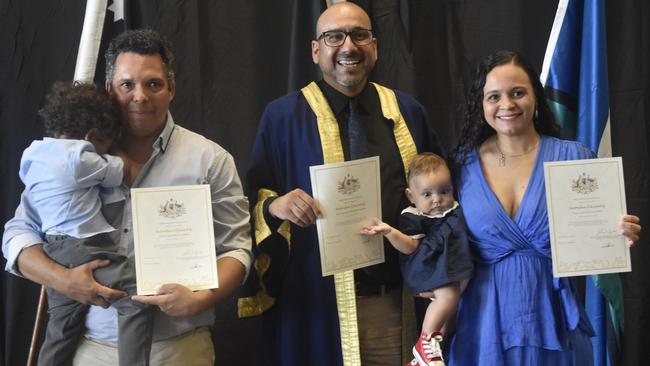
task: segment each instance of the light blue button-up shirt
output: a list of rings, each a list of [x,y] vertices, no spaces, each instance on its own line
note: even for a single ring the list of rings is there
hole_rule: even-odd
[[[217,258],[230,257],[237,259],[244,265],[248,274],[252,258],[248,206],[232,156],[220,146],[204,137],[175,124],[169,113],[167,123],[159,138],[155,141],[152,154],[133,183],[132,188],[201,184],[209,184],[211,190],[214,230]],[[14,217],[5,226],[2,248],[7,262],[6,270],[17,275],[16,260],[21,251],[28,246],[42,243],[40,221],[28,194],[24,191]],[[200,327],[212,325],[214,321],[214,310],[209,309],[199,315],[186,317],[170,317],[155,308],[154,323],[154,342],[176,336]],[[86,318],[86,335],[94,339],[113,342],[117,340],[117,315],[114,308],[103,309],[97,306],[92,306]],[[133,256],[132,218],[129,188],[124,185],[120,187],[126,198],[125,204],[121,212],[111,212],[107,205],[102,212],[107,219],[122,214],[120,246],[126,248],[129,254]]]
[[[106,222],[101,212],[102,203],[100,199],[100,188],[113,188],[121,185],[123,174],[123,162],[119,157],[97,154],[92,143],[84,140],[46,138],[42,140],[35,140],[24,152],[21,159],[19,175],[25,186],[25,192],[30,196],[30,201],[37,209],[40,220],[40,231],[49,234],[63,234],[78,238],[86,238],[101,233],[109,232],[115,229]]]

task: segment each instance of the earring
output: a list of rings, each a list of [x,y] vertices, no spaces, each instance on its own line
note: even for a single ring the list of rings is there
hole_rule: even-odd
[[[537,121],[538,119],[538,110],[536,107],[534,114],[534,121]]]

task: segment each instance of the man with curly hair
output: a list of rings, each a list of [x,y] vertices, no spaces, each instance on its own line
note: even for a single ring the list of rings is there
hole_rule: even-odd
[[[149,30],[132,30],[117,36],[111,43],[106,53],[106,91],[117,102],[123,123],[121,136],[109,151],[123,160],[125,167],[124,178],[119,190],[127,197],[123,201],[102,206],[102,211],[109,224],[120,229],[116,234],[116,242],[129,257],[133,257],[132,215],[129,188],[203,184],[209,184],[212,198],[213,221],[219,282],[218,289],[194,291],[180,284],[164,284],[155,296],[133,296],[134,300],[153,305],[153,329],[150,365],[214,365],[214,352],[209,327],[215,322],[214,306],[243,282],[252,260],[248,206],[232,156],[217,144],[176,124],[168,108],[176,93],[173,66],[174,57],[167,42],[159,33]],[[7,223],[3,238],[3,252],[7,260],[7,270],[54,289],[79,302],[91,305],[85,320],[85,333],[75,352],[73,365],[116,365],[118,361],[117,311],[105,299],[124,297],[126,292],[102,285],[96,281],[93,271],[109,264],[108,260],[95,260],[69,269],[51,260],[43,251],[38,215],[34,211],[29,195],[24,193],[14,218]]]

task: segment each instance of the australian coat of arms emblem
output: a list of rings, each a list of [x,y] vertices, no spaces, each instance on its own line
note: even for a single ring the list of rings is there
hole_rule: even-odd
[[[348,173],[342,180],[338,182],[338,186],[337,189],[339,193],[346,194],[351,194],[359,190],[361,185],[360,184],[359,179],[352,176]]]
[[[160,205],[159,212],[159,216],[167,218],[176,218],[181,216],[185,214],[186,210],[185,205],[181,202],[177,201],[171,198]]]
[[[572,180],[571,190],[577,193],[584,194],[588,194],[593,192],[597,190],[599,186],[598,187],[598,182],[596,178],[592,177],[587,174],[583,172],[576,179]]]

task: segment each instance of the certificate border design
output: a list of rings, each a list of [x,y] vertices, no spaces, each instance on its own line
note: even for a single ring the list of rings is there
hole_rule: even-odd
[[[553,273],[554,277],[561,277],[624,272],[631,271],[631,264],[629,247],[625,252],[624,256],[618,256],[609,260],[597,259],[590,261],[581,260],[570,262],[559,260],[555,244],[557,241],[554,219],[554,205],[552,181],[553,168],[575,165],[612,165],[612,169],[616,169],[618,180],[619,191],[620,213],[626,213],[626,202],[623,177],[622,160],[619,156],[614,158],[605,158],[563,161],[547,162],[544,163],[544,169],[548,210],[548,220],[553,268]]]
[[[204,216],[207,222],[205,224],[208,230],[208,240],[206,245],[211,246],[209,251],[211,258],[209,269],[209,274],[198,279],[191,280],[187,278],[179,277],[177,282],[180,283],[193,290],[200,290],[218,288],[218,275],[216,263],[216,254],[215,249],[213,218],[212,214],[210,186],[206,184],[200,185],[171,186],[147,188],[131,188],[131,203],[133,223],[134,247],[136,270],[136,285],[138,295],[155,295],[157,288],[163,283],[145,280],[141,272],[143,266],[139,254],[139,248],[143,240],[141,231],[137,229],[140,225],[140,219],[138,209],[138,203],[140,199],[146,199],[147,194],[160,193],[174,191],[201,191],[204,195]]]
[[[378,241],[381,240],[381,250],[378,258],[373,258],[369,259],[364,262],[351,266],[349,262],[335,263],[332,269],[332,262],[328,259],[325,251],[322,251],[322,258],[325,263],[321,263],[323,276],[330,275],[345,271],[361,268],[380,263],[385,261],[383,246],[383,237],[379,237]],[[343,166],[354,168],[362,165],[373,164],[378,178],[380,177],[379,164],[379,156],[361,159],[352,161],[315,166],[309,167],[312,177],[319,172],[335,169],[339,169]],[[381,203],[381,181],[377,178],[375,190],[377,194],[376,198],[377,202]],[[320,188],[318,179],[312,179],[312,192],[316,198]],[[324,240],[320,220],[317,224],[318,239],[321,244]],[[381,218],[381,205],[378,204],[376,216]],[[332,270],[326,271],[326,267]]]

